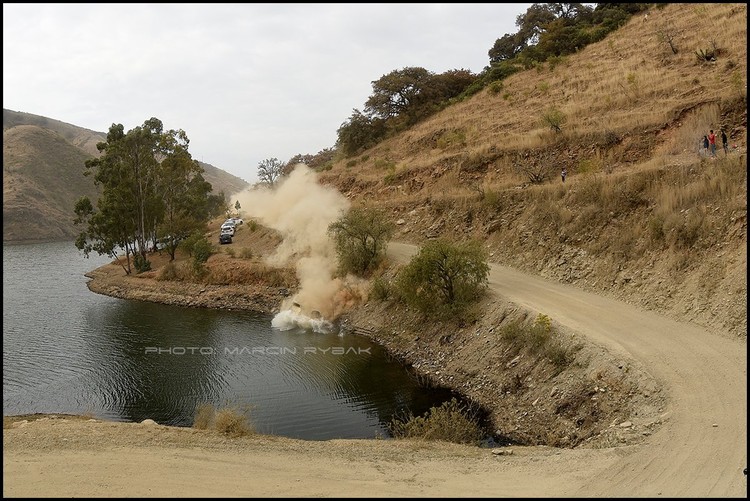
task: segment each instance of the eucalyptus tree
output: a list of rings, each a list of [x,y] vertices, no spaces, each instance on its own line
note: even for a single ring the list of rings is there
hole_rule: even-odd
[[[208,201],[211,185],[200,176],[202,169],[188,154],[189,139],[183,130],[164,131],[162,122],[156,118],[151,118],[125,134],[123,124],[112,124],[105,141],[96,145],[102,156],[86,161],[86,175],[93,175],[95,184],[102,186],[102,193],[95,207],[85,196],[79,199],[74,209],[77,224],[86,224],[87,228],[77,237],[76,246],[87,254],[93,251],[116,258],[118,251],[124,250],[126,257],[125,271],[130,274],[130,256],[133,255],[136,271],[144,271],[150,267],[146,254],[159,235],[171,235],[174,240],[207,220]],[[169,255],[174,258],[174,247]]]

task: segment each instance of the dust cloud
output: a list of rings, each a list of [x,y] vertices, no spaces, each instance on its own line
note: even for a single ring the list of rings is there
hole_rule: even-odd
[[[365,282],[355,277],[334,278],[337,265],[335,246],[328,233],[328,226],[349,211],[350,203],[343,195],[333,188],[319,184],[317,174],[304,164],[298,164],[288,176],[282,178],[273,187],[263,186],[250,188],[234,195],[230,199],[239,201],[244,212],[262,224],[278,231],[283,239],[274,254],[265,257],[267,264],[277,267],[294,266],[299,282],[299,289],[295,295],[286,298],[282,301],[279,312],[272,321],[272,325],[282,330],[287,330],[300,327],[320,332],[329,332],[333,327],[332,321],[349,308],[364,298]]]

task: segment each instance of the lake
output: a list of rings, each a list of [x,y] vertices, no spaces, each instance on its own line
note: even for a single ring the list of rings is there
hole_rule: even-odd
[[[197,406],[206,402],[218,408],[228,406],[249,410],[250,420],[258,432],[312,440],[388,437],[387,423],[408,410],[418,415],[454,396],[448,389],[424,388],[410,371],[388,356],[382,347],[359,335],[323,334],[302,329],[282,330],[272,327],[272,316],[250,312],[187,308],[113,298],[89,292],[84,273],[109,262],[107,258],[93,255],[87,260],[71,242],[3,245],[3,415],[39,413],[90,414],[99,418],[132,422],[150,418],[164,425],[192,426]]]

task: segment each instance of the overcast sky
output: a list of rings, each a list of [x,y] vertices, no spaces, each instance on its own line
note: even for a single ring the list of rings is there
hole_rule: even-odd
[[[165,129],[182,129],[187,133],[193,158],[216,166],[251,183],[257,181],[258,163],[273,157],[284,163],[296,154],[315,154],[336,144],[337,130],[356,109],[362,110],[372,91],[372,82],[393,71],[416,65],[437,74],[456,68],[479,73],[489,64],[488,51],[499,37],[518,31],[514,20],[532,4],[324,4],[41,4],[3,3],[3,108],[39,115],[105,133],[113,123],[123,124],[127,132],[153,116],[163,121]]]

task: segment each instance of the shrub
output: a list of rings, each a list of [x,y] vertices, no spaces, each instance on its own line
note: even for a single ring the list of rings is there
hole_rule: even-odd
[[[135,252],[134,257],[134,267],[138,273],[142,273],[151,270],[151,262],[140,254]]]
[[[242,249],[240,253],[240,257],[244,259],[250,259],[253,257],[253,253],[251,249],[246,247]]]
[[[232,437],[239,437],[253,434],[255,431],[248,418],[248,410],[243,411],[236,407],[227,407],[217,410],[210,404],[204,403],[198,406],[194,420],[193,427],[197,429],[201,429],[205,430],[212,429],[222,434]]]
[[[554,365],[560,369],[572,363],[574,351],[578,348],[568,349],[555,337],[556,333],[552,326],[551,320],[547,315],[539,314],[533,324],[524,326],[519,321],[504,326],[500,332],[501,338],[511,346],[513,355],[524,349],[529,352],[546,358]]]
[[[178,273],[176,265],[174,262],[169,262],[162,267],[156,277],[157,280],[162,281],[173,281],[178,279]]]
[[[473,303],[481,297],[487,286],[489,271],[486,252],[478,241],[468,241],[456,244],[440,239],[426,242],[419,252],[399,273],[396,279],[396,287],[399,297],[410,306],[414,307],[424,314],[434,314],[439,318],[460,315]]]
[[[196,242],[202,239],[205,239],[205,233],[197,231],[190,234],[186,239],[181,242],[181,246],[185,251],[191,258],[193,255],[193,249]]]
[[[198,406],[194,420],[193,427],[199,429],[209,429],[213,424],[215,415],[215,411],[214,407],[209,404],[204,403]]]
[[[233,258],[236,257],[235,249],[231,247],[227,247],[226,249],[226,253],[231,257]]]
[[[554,131],[558,133],[562,131],[562,127],[568,119],[565,114],[558,109],[553,107],[551,107],[543,113],[541,119],[542,125],[547,126]]]
[[[402,418],[394,418],[389,424],[389,430],[394,438],[413,438],[427,440],[439,440],[463,444],[471,444],[478,445],[483,437],[483,432],[479,422],[477,410],[468,407],[458,402],[455,397],[439,406],[430,408],[423,416],[415,417],[411,412]]]
[[[215,413],[214,426],[218,432],[231,437],[239,437],[248,435],[254,433],[254,429],[249,422],[248,418],[245,413],[235,408],[224,408]]]
[[[390,287],[387,281],[382,277],[378,277],[373,280],[371,290],[371,294],[373,298],[377,300],[384,301],[390,297],[391,293]]]
[[[328,232],[333,235],[339,262],[339,272],[344,275],[348,273],[363,276],[378,266],[384,258],[387,249],[387,245],[395,230],[395,225],[384,213],[377,209],[367,207],[351,208],[342,218],[329,225]]]

